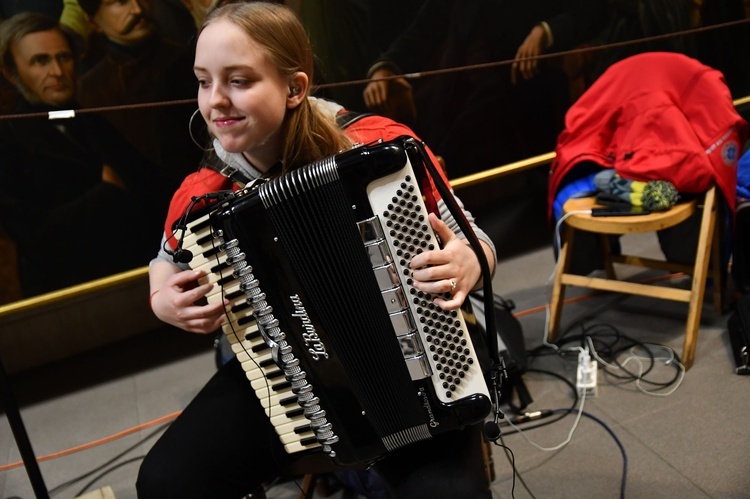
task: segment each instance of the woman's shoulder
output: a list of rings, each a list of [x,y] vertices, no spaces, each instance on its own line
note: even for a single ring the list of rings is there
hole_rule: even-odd
[[[414,132],[407,126],[384,116],[373,114],[365,114],[351,122],[345,129],[347,136],[354,142],[360,144],[367,144],[378,140],[389,141],[405,135],[419,139]]]
[[[186,176],[177,191],[182,192],[188,195],[197,196],[223,189],[227,184],[231,184],[231,180],[214,170],[203,165],[202,167]]]

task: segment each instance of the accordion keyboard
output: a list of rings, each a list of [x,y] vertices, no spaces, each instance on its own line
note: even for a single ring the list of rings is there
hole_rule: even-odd
[[[215,285],[206,297],[208,303],[216,303],[225,299],[230,303],[226,308],[226,319],[222,328],[254,391],[289,454],[315,448],[320,446],[292,391],[290,383],[284,378],[284,373],[273,361],[270,348],[261,337],[252,309],[244,292],[240,290],[238,279],[232,275],[231,265],[227,261],[227,257],[220,234],[213,233],[208,214],[189,224],[183,240],[183,248],[192,252],[193,258],[190,263],[192,270],[203,270],[206,274],[199,280],[200,284],[211,283]]]

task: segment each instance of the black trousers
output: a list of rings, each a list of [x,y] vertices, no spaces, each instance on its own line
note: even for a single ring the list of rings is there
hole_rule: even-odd
[[[236,359],[232,359],[217,372],[151,449],[141,466],[136,486],[139,499],[191,499],[239,499],[279,476],[298,476],[305,473],[338,470],[322,455],[294,458],[285,452]],[[491,497],[483,463],[480,424],[459,431],[446,432],[432,439],[397,450],[378,463],[376,467],[394,497],[411,499],[420,498]]]

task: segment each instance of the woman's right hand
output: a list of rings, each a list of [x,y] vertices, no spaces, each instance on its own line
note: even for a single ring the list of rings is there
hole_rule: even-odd
[[[162,321],[190,332],[206,334],[216,331],[225,320],[224,306],[230,305],[227,301],[204,305],[195,304],[200,300],[214,287],[213,283],[199,284],[198,279],[204,275],[204,271],[184,270],[172,274],[158,288],[154,288],[152,281],[151,307],[155,315]]]

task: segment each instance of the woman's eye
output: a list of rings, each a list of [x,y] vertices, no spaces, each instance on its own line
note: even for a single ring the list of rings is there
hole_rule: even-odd
[[[230,81],[230,83],[234,86],[244,87],[250,84],[250,81],[246,79],[239,78],[235,78]]]

